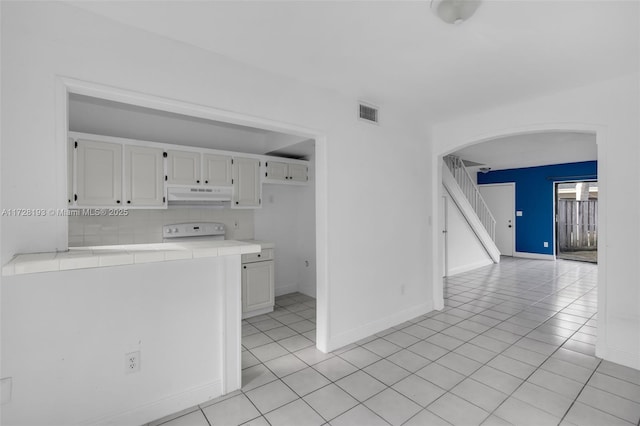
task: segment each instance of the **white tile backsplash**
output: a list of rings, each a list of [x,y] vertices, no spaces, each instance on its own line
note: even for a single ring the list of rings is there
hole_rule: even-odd
[[[192,222],[220,222],[226,224],[226,239],[254,239],[254,210],[246,210],[216,209],[200,208],[171,208],[166,210],[129,210],[128,216],[69,216],[69,246],[71,247],[162,242],[162,226],[175,223]],[[237,222],[238,227],[234,228]]]

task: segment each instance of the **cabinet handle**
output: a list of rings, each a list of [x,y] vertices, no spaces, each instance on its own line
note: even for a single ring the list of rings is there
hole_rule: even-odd
[[[243,266],[244,269],[248,268],[246,267],[248,266]]]
[[[196,183],[200,183],[200,180],[197,180]]]
[[[132,202],[129,200],[128,199],[127,204],[130,204]]]
[[[261,257],[261,254],[258,254],[257,257]]]
[[[237,205],[240,203],[237,201],[234,203]]]
[[[120,200],[117,200],[116,203],[120,204]]]
[[[208,184],[208,180],[205,180],[205,184]]]

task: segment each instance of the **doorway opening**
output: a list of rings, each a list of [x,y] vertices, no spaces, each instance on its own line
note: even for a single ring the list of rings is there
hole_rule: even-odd
[[[598,219],[598,181],[576,181],[574,182],[559,182],[555,184],[556,214],[556,256],[561,259],[597,263],[598,229],[597,223]]]

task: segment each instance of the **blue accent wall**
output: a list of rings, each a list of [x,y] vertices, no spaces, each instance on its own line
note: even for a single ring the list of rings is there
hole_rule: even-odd
[[[523,216],[516,216],[516,244],[515,251],[520,252],[553,255],[554,251],[553,243],[554,239],[554,182],[567,181],[597,180],[597,161],[592,161],[524,168],[492,171],[486,173],[478,173],[477,178],[478,185],[515,182],[515,205],[516,211],[522,211]],[[549,242],[549,247],[545,248],[542,243]]]

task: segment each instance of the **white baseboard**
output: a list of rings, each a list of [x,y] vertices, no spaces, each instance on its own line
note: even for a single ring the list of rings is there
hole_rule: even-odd
[[[290,284],[292,285],[279,286],[274,289],[275,295],[276,297],[279,296],[296,292],[300,291],[297,284]]]
[[[298,290],[299,292],[310,297],[316,298],[317,297],[315,285],[304,286],[303,284],[299,285]]]
[[[374,321],[359,327],[339,334],[335,336],[329,336],[327,343],[327,348],[328,352],[335,350],[382,331],[429,312],[433,310],[433,302],[418,305],[392,315]]]
[[[492,259],[487,258],[480,261],[465,265],[464,265],[449,269],[447,276],[451,276],[466,272],[482,267],[494,264]]]
[[[556,260],[556,259],[555,255],[541,254],[537,253],[519,252],[514,252],[514,257],[533,259],[544,260]]]
[[[136,408],[91,422],[90,424],[97,426],[110,426],[141,425],[205,402],[218,397],[222,395],[222,380],[217,380],[208,384],[195,388],[186,391]]]

